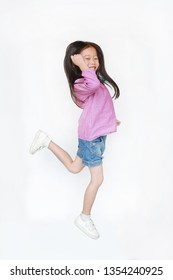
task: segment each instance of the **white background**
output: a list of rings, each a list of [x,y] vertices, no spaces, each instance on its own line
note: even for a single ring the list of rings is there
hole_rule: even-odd
[[[173,212],[172,197],[173,193],[172,160],[173,127],[172,106],[173,88],[172,84],[173,42],[172,38],[173,30],[172,10],[173,5],[171,0],[112,0],[102,1],[56,0],[0,1],[0,126],[1,130],[0,143],[0,259],[173,259],[173,253]],[[96,241],[89,239],[74,226],[73,221],[81,210],[84,191],[89,180],[89,173],[87,169],[76,175],[68,173],[58,160],[47,150],[38,153],[34,156],[29,155],[28,151],[35,132],[40,128],[47,132],[53,139],[74,157],[77,149],[77,126],[81,110],[72,102],[63,68],[63,59],[67,45],[76,40],[93,41],[100,45],[104,51],[107,71],[115,79],[121,90],[121,97],[114,103],[117,116],[122,122],[117,133],[108,137],[104,163],[105,177],[104,184],[100,189],[93,210],[93,218],[101,235],[100,239]]]

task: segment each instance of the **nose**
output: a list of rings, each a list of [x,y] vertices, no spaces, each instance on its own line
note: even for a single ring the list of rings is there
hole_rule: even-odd
[[[95,62],[94,58],[91,58],[91,64],[94,65],[95,65]]]

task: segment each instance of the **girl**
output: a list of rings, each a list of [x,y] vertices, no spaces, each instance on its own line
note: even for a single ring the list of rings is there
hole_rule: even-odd
[[[91,176],[90,182],[86,189],[84,197],[83,209],[80,215],[76,218],[75,225],[86,234],[93,239],[99,239],[99,234],[90,216],[91,210],[96,197],[97,192],[103,181],[103,173],[102,160],[105,147],[106,136],[111,133],[115,132],[117,127],[121,123],[116,119],[112,99],[105,84],[112,86],[114,93],[113,97],[118,98],[120,93],[117,85],[107,73],[105,69],[103,52],[97,44],[90,42],[76,41],[67,46],[64,62],[64,67],[69,85],[72,98],[76,105],[80,107],[83,111],[79,120],[78,133],[79,143],[76,158],[73,160],[68,153],[52,141],[46,133],[40,130],[37,132],[30,149],[30,153],[33,154],[37,151],[45,147],[47,147],[64,165],[71,173],[78,173],[86,166],[88,166]]]

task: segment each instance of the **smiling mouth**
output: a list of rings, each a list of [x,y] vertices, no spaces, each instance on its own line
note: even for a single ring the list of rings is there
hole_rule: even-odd
[[[96,67],[92,66],[88,68],[96,70]]]

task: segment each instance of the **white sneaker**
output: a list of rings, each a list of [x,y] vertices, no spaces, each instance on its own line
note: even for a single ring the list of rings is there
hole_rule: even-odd
[[[47,147],[47,145],[50,141],[50,140],[47,134],[44,132],[40,130],[38,130],[31,145],[30,150],[29,149],[30,154],[34,154],[39,150],[43,149],[43,148]]]
[[[90,219],[87,221],[83,221],[80,216],[80,214],[76,219],[74,223],[75,223],[75,225],[87,235],[91,238],[96,239],[100,238],[99,237],[99,234],[92,220]]]

